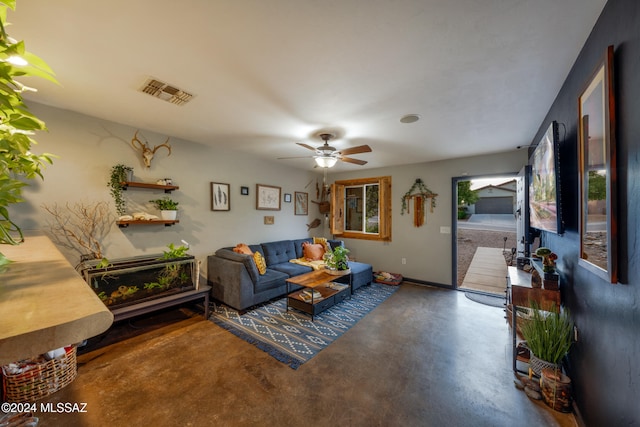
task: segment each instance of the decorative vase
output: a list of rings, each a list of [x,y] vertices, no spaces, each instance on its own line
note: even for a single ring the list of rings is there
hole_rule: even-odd
[[[161,218],[166,221],[172,221],[176,220],[177,216],[177,210],[161,210]]]
[[[537,270],[534,270],[532,274],[531,281],[531,287],[534,288],[541,288],[542,286],[542,280]]]
[[[530,369],[539,377],[541,377],[543,369],[547,368],[553,371],[558,371],[562,368],[560,365],[545,361],[541,359],[536,356],[531,351],[531,356],[529,361]]]
[[[571,403],[572,399],[571,392],[571,379],[558,370],[543,368],[540,382],[541,388],[541,392],[544,402],[550,407],[557,411],[564,412],[571,412]]]

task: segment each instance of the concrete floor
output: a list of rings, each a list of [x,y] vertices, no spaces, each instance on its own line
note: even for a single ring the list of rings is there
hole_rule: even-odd
[[[398,291],[335,342],[297,370],[293,370],[256,348],[187,309],[181,309],[176,320],[142,329],[143,333],[79,356],[79,376],[72,384],[40,402],[86,403],[86,414],[39,413],[40,426],[252,426],[259,425],[316,426],[574,426],[573,416],[553,411],[540,402],[534,402],[514,387],[509,341],[510,337],[503,310],[469,301],[462,292],[405,284]],[[141,319],[137,325],[153,324],[153,319]]]

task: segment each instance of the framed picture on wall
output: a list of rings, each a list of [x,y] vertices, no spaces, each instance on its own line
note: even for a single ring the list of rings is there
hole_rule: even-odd
[[[579,146],[580,220],[580,256],[577,264],[611,283],[618,283],[618,254],[617,191],[615,126],[615,105],[613,80],[614,48],[609,46],[583,90],[578,99]]]
[[[284,195],[284,202],[287,203],[291,203],[292,199],[291,194],[287,193],[286,193]]]
[[[304,192],[295,192],[295,206],[294,210],[296,215],[308,215],[308,193]]]
[[[281,200],[281,187],[267,185],[261,184],[256,184],[256,210],[280,210],[281,206],[280,202]]]
[[[229,184],[221,183],[211,182],[211,207],[212,211],[230,211],[230,188]]]

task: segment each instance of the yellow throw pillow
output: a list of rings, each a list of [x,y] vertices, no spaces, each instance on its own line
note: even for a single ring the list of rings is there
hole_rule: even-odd
[[[253,253],[253,258],[260,275],[262,275],[266,274],[266,269],[267,269],[265,261],[261,253],[256,251],[257,252]]]
[[[331,252],[331,249],[329,243],[328,243],[326,238],[317,237],[313,237],[313,243],[316,244],[320,244],[323,246],[324,250],[324,252]]]

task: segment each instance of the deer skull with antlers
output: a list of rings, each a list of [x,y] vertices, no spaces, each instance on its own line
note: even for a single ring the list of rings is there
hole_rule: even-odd
[[[169,142],[169,137],[164,143],[153,147],[155,148],[151,149],[148,142],[143,142],[138,139],[138,132],[137,130],[131,142],[133,147],[136,149],[141,150],[143,160],[146,167],[150,168],[151,164],[151,160],[153,159],[155,153],[159,148],[163,147],[167,148],[169,152],[169,157],[171,154],[171,147],[168,142]]]

